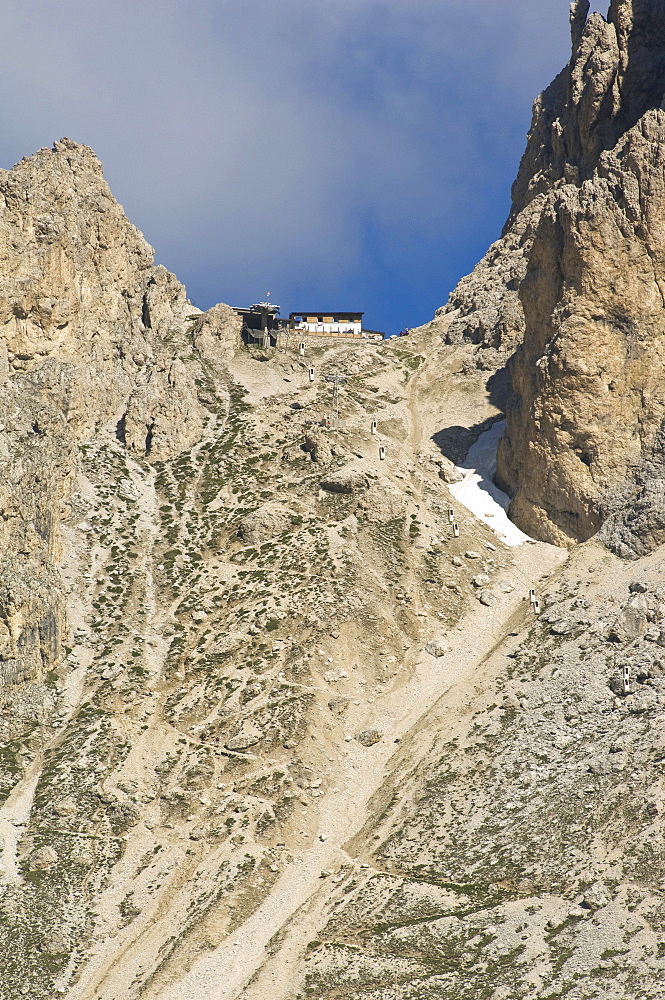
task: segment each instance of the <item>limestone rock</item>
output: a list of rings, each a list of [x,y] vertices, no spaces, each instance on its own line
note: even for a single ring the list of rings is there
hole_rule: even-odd
[[[225,744],[226,748],[232,751],[241,752],[245,751],[259,743],[263,735],[257,727],[248,726],[240,732],[229,738]]]
[[[125,443],[130,451],[148,456],[155,460],[163,460],[181,448],[193,445],[200,436],[203,425],[203,411],[196,401],[196,392],[193,376],[181,360],[176,357],[166,368],[146,374],[146,380],[137,385],[130,395],[121,425],[121,432]]]
[[[363,731],[356,736],[356,740],[363,746],[368,748],[378,743],[382,740],[383,736],[382,732],[377,729],[369,729],[364,731]]]
[[[470,274],[461,280],[451,294],[447,304],[437,311],[435,320],[447,319],[443,335],[446,343],[455,344],[465,341],[481,346],[484,354],[491,350],[499,366],[520,343],[524,334],[525,320],[518,294],[519,286],[526,273],[528,251],[531,245],[540,207],[539,203],[530,211],[525,211],[505,235],[490,247],[489,251]]]
[[[339,696],[328,700],[328,709],[335,715],[341,715],[345,713],[350,703],[349,699],[343,696]]]
[[[194,346],[209,362],[218,364],[234,356],[241,347],[240,329],[241,323],[236,313],[228,306],[224,304],[217,304],[206,312],[201,314],[194,322],[192,329],[192,338]]]
[[[649,111],[612,151],[604,152],[592,177],[579,188],[568,184],[555,194],[542,217],[521,294],[527,322],[526,336],[511,365],[514,393],[497,462],[499,480],[514,497],[510,513],[525,531],[551,541],[584,540],[596,532],[608,514],[614,515],[613,528],[607,527],[628,548],[646,544],[644,520],[661,532],[662,490],[644,481],[660,468],[660,428],[665,412],[657,389],[665,361],[660,341],[665,330],[661,284],[665,277],[654,264],[665,248],[658,220],[665,211],[665,184],[657,168],[665,135],[665,111]],[[636,509],[625,494],[631,483],[641,489]]]
[[[452,461],[444,456],[435,458],[434,463],[438,469],[438,475],[445,483],[450,484],[462,481],[464,477],[460,470],[456,467]]]
[[[39,945],[39,950],[43,953],[50,956],[60,956],[68,954],[73,946],[69,935],[64,931],[60,929],[54,928],[47,934],[43,935]]]
[[[368,521],[384,522],[405,516],[408,508],[404,495],[389,483],[374,482],[369,490],[363,492],[358,498],[358,510]]]
[[[332,450],[328,439],[325,433],[321,430],[315,428],[311,428],[306,431],[303,437],[302,448],[311,455],[312,460],[320,464],[328,464],[332,459]]]
[[[50,868],[58,862],[58,856],[54,848],[49,845],[33,851],[29,859],[29,867],[30,871],[40,871]]]
[[[601,528],[600,536],[610,549],[620,556],[630,559],[646,555],[665,542],[665,478],[658,477],[639,484],[639,480],[647,475],[646,469],[642,474],[638,474],[638,482],[622,491],[610,506],[611,513]]]
[[[217,638],[210,648],[210,653],[226,655],[233,652],[241,648],[246,641],[246,636],[242,633],[236,632],[232,632]]]
[[[137,229],[129,222],[104,181],[100,164],[91,149],[64,138],[50,150],[43,149],[0,176],[3,199],[3,239],[0,243],[0,273],[3,277],[0,298],[0,325],[9,371],[30,373],[42,382],[45,373],[58,380],[60,392],[66,393],[68,421],[75,434],[86,435],[119,412],[137,384],[146,382],[169,334],[183,326],[187,314],[193,311],[181,284],[162,267],[153,267],[152,250]]]
[[[0,461],[4,461],[0,497],[3,514],[0,525],[0,709],[8,707],[14,685],[32,681],[28,717],[47,709],[52,697],[42,678],[61,661],[65,631],[64,590],[57,567],[61,552],[61,531],[79,465],[81,445],[103,429],[123,443],[130,455],[162,461],[192,446],[199,438],[208,414],[196,390],[217,347],[212,330],[231,329],[228,306],[201,316],[187,300],[185,289],[163,266],[154,267],[152,249],[126,217],[105,183],[100,163],[90,149],[65,138],[0,174]],[[191,320],[198,321],[192,349]]]
[[[283,505],[270,501],[257,508],[254,512],[245,516],[240,523],[238,532],[243,541],[254,544],[267,541],[283,532],[290,523],[290,514]]]
[[[525,337],[510,366],[514,392],[497,461],[498,479],[513,497],[511,515],[527,532],[561,544],[591,537],[609,517],[603,538],[619,553],[644,553],[663,541],[664,516],[660,435],[665,412],[658,388],[665,367],[663,305],[665,240],[661,222],[665,209],[665,185],[661,168],[665,115],[660,106],[665,92],[665,37],[660,6],[654,2],[613,2],[607,23],[598,13],[585,20],[587,7],[578,3],[573,14],[573,56],[569,66],[537,104],[527,149],[513,193],[513,217],[535,197],[546,195],[519,294],[525,317]]]
[[[660,388],[665,370],[665,231],[665,183],[661,161],[665,140],[665,34],[661,3],[656,0],[613,0],[607,18],[589,11],[587,0],[576,0],[571,10],[572,55],[569,64],[534,104],[532,127],[512,194],[512,208],[503,235],[473,272],[458,285],[440,315],[449,317],[444,337],[452,343],[463,339],[479,345],[477,363],[486,368],[508,362],[513,390],[507,405],[507,427],[497,455],[497,483],[512,497],[511,516],[529,535],[562,545],[590,538],[604,525],[601,538],[621,556],[644,555],[665,541],[664,404]]]
[[[527,285],[541,280],[536,260],[555,260],[545,223],[603,179],[595,162],[620,155],[599,130],[576,157],[589,175],[577,182],[567,150],[531,161],[507,232],[469,285],[469,309],[490,310],[475,347],[430,345],[413,377],[422,332],[399,346],[337,343],[317,346],[317,370],[354,373],[344,429],[316,429],[308,439],[319,465],[300,446],[329,400],[328,389],[308,388],[306,412],[292,407],[301,394],[300,363],[286,351],[266,351],[263,367],[238,346],[236,316],[223,305],[200,315],[168,272],[153,267],[151,254],[104,189],[97,162],[73,144],[39,154],[7,175],[0,241],[7,239],[3,292],[19,310],[6,329],[11,348],[0,363],[0,735],[3,747],[0,793],[8,799],[0,931],[5,995],[45,1000],[80,989],[116,996],[164,988],[196,996],[195,951],[229,946],[244,960],[246,920],[314,865],[329,864],[322,898],[309,897],[308,910],[321,918],[288,938],[289,992],[406,999],[427,992],[524,995],[534,986],[564,994],[572,974],[580,996],[601,986],[612,1000],[660,982],[658,889],[665,871],[657,853],[665,692],[665,551],[626,571],[592,542],[553,573],[557,557],[544,547],[508,549],[468,512],[462,542],[449,537],[449,496],[429,461],[445,427],[460,448],[480,431],[456,427],[459,389],[469,407],[484,405],[481,369],[491,373],[534,322]],[[604,495],[602,509],[629,551],[653,533],[657,460],[640,481],[631,479]],[[589,42],[606,30],[580,0],[573,11],[573,43],[595,66],[589,77],[577,55],[568,74],[584,83],[577,103],[596,122],[615,104],[611,87],[596,110],[593,87],[608,76]],[[443,635],[465,661],[450,693],[420,669],[427,639]],[[371,486],[335,500],[317,488],[343,464],[364,474]],[[391,463],[366,458],[368,400],[390,445]],[[45,305],[44,259],[76,278],[67,300],[55,276],[51,312]],[[257,981],[268,982],[279,965],[283,926],[264,954]],[[475,339],[473,316],[456,334],[454,310],[436,319],[440,331]],[[50,217],[32,242],[33,204],[47,190]],[[478,607],[488,578],[497,579],[495,607]],[[544,620],[534,618],[524,595],[537,585]],[[626,24],[627,4],[614,4],[617,26]],[[429,663],[442,676],[452,653]],[[13,202],[11,186],[35,174]],[[486,302],[484,284],[505,273]],[[571,289],[552,295],[552,316]],[[588,891],[606,887],[611,906]]]
[[[360,470],[351,466],[347,466],[321,480],[320,484],[321,488],[329,492],[344,494],[352,494],[364,491],[369,488],[369,481],[364,473]]]
[[[609,903],[609,896],[606,887],[601,883],[596,883],[589,887],[581,901],[581,905],[586,908],[594,911],[602,908]]]
[[[75,800],[72,796],[68,796],[68,797],[57,802],[53,808],[53,812],[60,817],[70,817],[76,814],[77,808]]]

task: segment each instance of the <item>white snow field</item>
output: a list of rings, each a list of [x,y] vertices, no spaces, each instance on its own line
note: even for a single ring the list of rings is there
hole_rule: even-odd
[[[480,519],[486,522],[508,546],[516,546],[532,540],[515,525],[508,517],[507,512],[510,502],[509,497],[494,485],[493,480],[496,469],[496,456],[498,444],[505,427],[505,420],[495,423],[488,431],[484,432],[470,449],[462,466],[457,467],[464,475],[464,479],[460,482],[450,485],[449,489],[454,498]]]

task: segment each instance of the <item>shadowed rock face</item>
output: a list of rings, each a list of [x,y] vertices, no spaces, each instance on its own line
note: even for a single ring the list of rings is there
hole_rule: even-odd
[[[517,216],[538,193],[549,193],[552,185],[562,181],[579,183],[594,175],[601,152],[614,148],[622,135],[635,125],[646,112],[661,107],[665,92],[665,7],[660,0],[625,0],[613,4],[607,22],[598,12],[588,16],[589,0],[578,0],[571,9],[572,56],[567,67],[535,102],[533,120],[527,146],[513,190],[513,206],[506,230],[513,225]]]
[[[615,491],[644,475],[644,463],[653,455],[656,438],[665,414],[661,388],[664,359],[665,315],[663,311],[663,219],[665,215],[665,187],[662,168],[665,114],[659,110],[648,112],[612,151],[604,153],[593,176],[579,187],[565,184],[550,200],[540,220],[520,292],[526,327],[524,341],[515,354],[511,367],[514,394],[509,407],[507,429],[498,460],[499,478],[514,496],[512,514],[522,527],[552,541],[583,540],[595,533],[615,504]]]
[[[644,551],[657,542],[646,503],[630,537],[613,529],[652,470],[656,442],[665,414],[662,390],[665,325],[665,180],[663,170],[665,63],[664,4],[651,2],[613,4],[608,22],[595,13],[582,25],[585,3],[573,9],[573,56],[567,69],[536,108],[535,120],[514,192],[516,210],[549,185],[519,292],[525,323],[524,338],[511,363],[514,394],[509,407],[506,437],[500,449],[497,476],[513,497],[512,514],[523,529],[560,544],[593,536],[610,515],[604,537],[624,555]]]
[[[617,119],[620,128],[630,127],[637,122],[644,112],[662,105],[665,89],[665,7],[661,0],[634,0],[630,3],[625,0],[614,0],[610,13],[611,19],[616,26],[621,55],[620,82],[621,105]]]
[[[510,363],[513,392],[508,404],[506,435],[499,448],[497,481],[513,498],[511,515],[524,531],[560,545],[590,538],[605,524],[602,538],[622,556],[648,552],[660,539],[653,484],[644,492],[648,480],[663,478],[658,442],[665,415],[662,385],[665,363],[665,146],[665,3],[661,0],[616,0],[606,19],[590,12],[588,0],[576,0],[571,9],[572,56],[569,64],[535,103],[531,131],[513,191],[513,207],[503,235],[469,277],[463,279],[440,314],[450,314],[446,337],[451,343],[467,339],[479,345],[480,367]]]

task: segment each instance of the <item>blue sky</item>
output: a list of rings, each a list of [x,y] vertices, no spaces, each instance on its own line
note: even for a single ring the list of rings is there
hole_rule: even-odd
[[[201,309],[220,301],[242,306],[263,298],[269,289],[284,312],[297,309],[364,309],[368,326],[390,332],[426,321],[499,233],[508,210],[510,187],[522,152],[534,97],[563,66],[569,57],[568,0],[242,0],[5,0],[0,41],[2,101],[0,164],[4,167],[65,135],[92,146],[101,159],[112,191],[156,250],[156,260],[175,272]]]

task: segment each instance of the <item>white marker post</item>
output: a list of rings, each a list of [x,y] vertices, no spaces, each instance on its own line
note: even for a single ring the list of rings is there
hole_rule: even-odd
[[[529,599],[531,604],[533,604],[536,602],[536,598],[535,589],[531,588],[529,592]]]
[[[539,615],[541,612],[541,606],[539,601],[538,600],[534,600],[532,604],[533,610],[535,615]]]
[[[300,342],[299,347],[299,355],[304,357],[305,353],[305,344],[304,342]]]
[[[453,523],[454,521],[454,516],[455,516],[453,508],[448,508],[448,517],[449,523]]]
[[[371,423],[371,433],[372,435],[376,435],[377,431],[377,422],[378,421],[374,420]]]
[[[628,665],[624,665],[622,672],[622,676],[623,692],[626,695],[630,694],[630,668]]]
[[[384,446],[379,447],[379,458],[381,461],[385,460],[386,456],[386,450]]]
[[[312,367],[313,368],[309,368],[309,379],[310,383],[314,383],[315,377],[314,368]]]
[[[460,533],[460,529],[458,524],[456,522],[452,522],[453,534],[455,538],[459,537]]]

